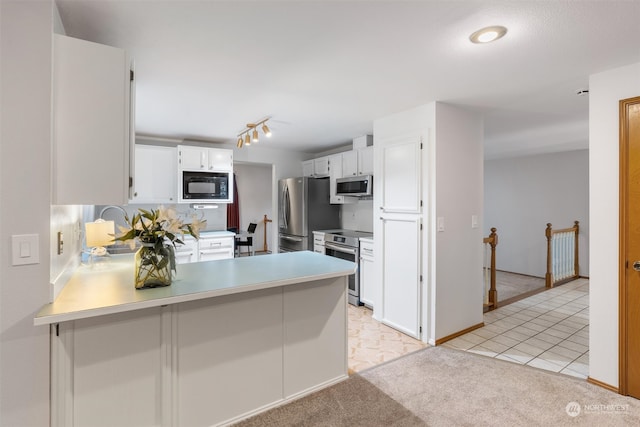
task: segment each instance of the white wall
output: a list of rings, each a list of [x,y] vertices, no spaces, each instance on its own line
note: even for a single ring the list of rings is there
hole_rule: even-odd
[[[50,256],[50,196],[51,98],[53,7],[51,0],[35,1],[17,1],[3,0],[0,4],[1,81],[0,174],[0,346],[0,426],[49,426],[49,327],[33,327],[33,316],[49,300]],[[39,234],[39,265],[11,266],[10,246],[11,234]]]
[[[256,231],[253,237],[253,249],[256,251],[262,251],[264,242],[264,229],[265,225],[263,221],[265,213],[269,219],[274,220],[272,205],[272,188],[271,184],[272,168],[270,165],[242,164],[234,164],[234,172],[236,175],[236,181],[238,186],[239,200],[240,223],[241,231],[246,231],[250,223],[257,223]],[[266,225],[267,231],[267,242],[271,241],[274,232],[277,232],[277,222],[273,222]],[[272,252],[276,252],[273,247],[268,246],[268,250]],[[241,248],[243,252],[248,248]]]
[[[590,197],[589,212],[591,223],[590,232],[590,377],[615,387],[619,385],[618,370],[618,311],[619,215],[619,100],[640,96],[640,63],[607,71],[590,76],[589,86],[590,92],[589,123]]]
[[[435,194],[435,217],[431,217],[431,231],[436,230],[434,218],[444,218],[445,232],[435,231],[435,274],[434,291],[432,295],[435,315],[433,338],[438,339],[482,323],[483,284],[482,269],[482,240],[483,188],[483,142],[484,124],[480,115],[443,103],[436,103],[435,148]],[[478,228],[472,228],[472,218],[475,214],[478,218]]]
[[[546,248],[547,243],[545,235],[546,224],[550,222],[555,229],[572,227],[575,220],[580,221],[579,248],[580,275],[589,276],[588,241],[589,237],[589,150],[578,150],[558,153],[490,160],[485,161],[484,174],[484,218],[483,229],[485,237],[489,235],[491,227],[496,227],[499,238],[496,265],[501,270],[540,277],[544,277],[546,272]]]

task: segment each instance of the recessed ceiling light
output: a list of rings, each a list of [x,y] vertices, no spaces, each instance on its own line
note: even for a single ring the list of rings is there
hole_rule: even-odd
[[[471,42],[480,44],[484,43],[488,43],[499,39],[503,37],[507,32],[507,28],[502,26],[489,26],[481,29],[471,34],[469,38]]]

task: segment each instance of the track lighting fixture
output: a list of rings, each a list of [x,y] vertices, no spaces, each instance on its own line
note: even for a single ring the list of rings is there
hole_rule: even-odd
[[[250,146],[252,142],[257,143],[259,140],[258,127],[262,125],[261,129],[266,137],[271,137],[272,133],[266,123],[271,117],[266,118],[254,123],[248,123],[243,131],[238,134],[237,148],[242,148],[243,145]]]

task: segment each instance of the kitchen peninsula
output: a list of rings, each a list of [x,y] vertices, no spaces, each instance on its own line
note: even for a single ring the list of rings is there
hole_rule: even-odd
[[[108,264],[80,267],[54,302],[43,307],[33,320],[36,325],[52,325],[52,425],[134,426],[143,425],[218,425],[231,423],[347,378],[347,276],[354,273],[356,264],[306,251],[179,265],[176,279],[170,287],[136,290],[133,285],[133,263],[130,256],[115,256]]]

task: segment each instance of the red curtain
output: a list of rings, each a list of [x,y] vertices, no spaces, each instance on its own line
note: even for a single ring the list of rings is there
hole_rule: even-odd
[[[239,207],[239,202],[237,182],[236,176],[234,173],[233,178],[233,198],[234,202],[227,205],[227,229],[234,228],[239,232],[240,230]]]

